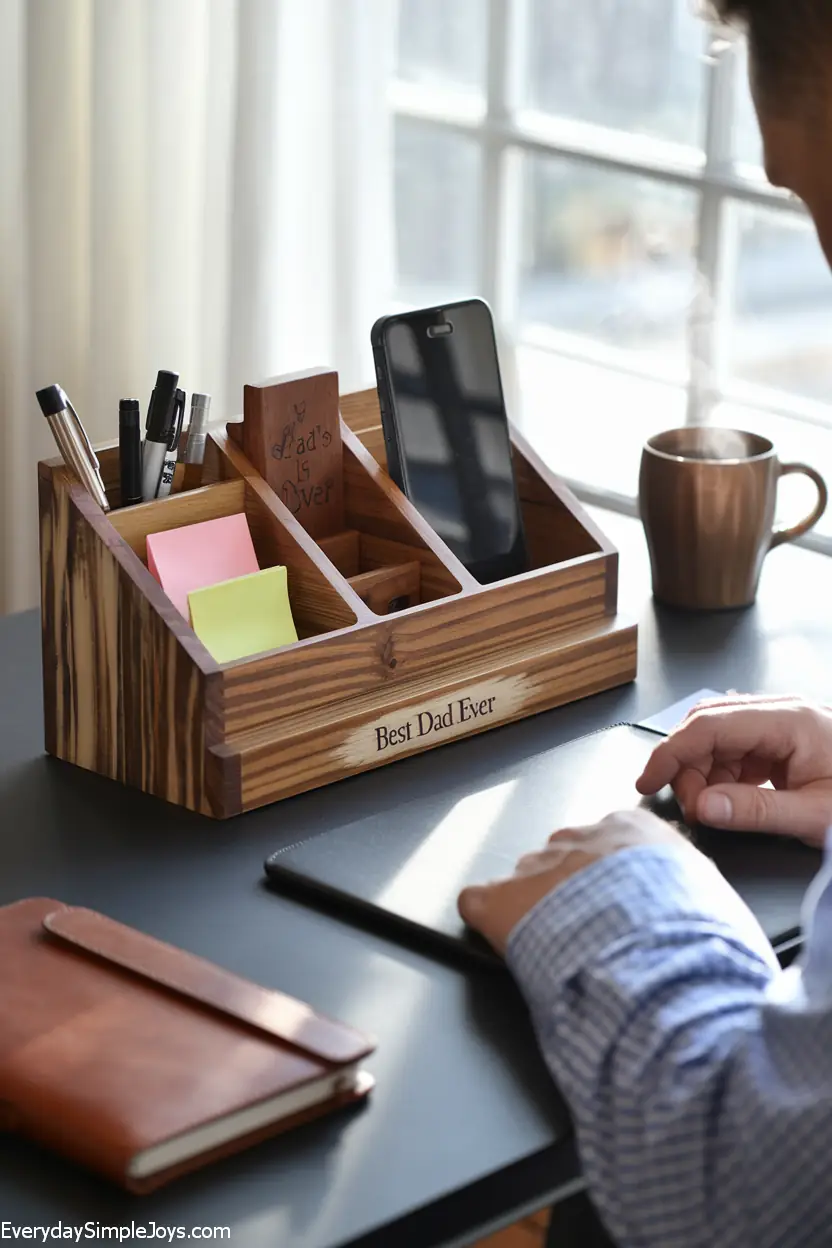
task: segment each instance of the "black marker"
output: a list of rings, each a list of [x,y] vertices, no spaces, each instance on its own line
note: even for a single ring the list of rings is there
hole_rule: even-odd
[[[142,502],[142,461],[139,401],[135,399],[121,399],[119,405],[119,443],[121,498],[121,506],[126,507]]]
[[[184,390],[176,389],[173,426],[164,460],[156,497],[161,498],[168,497],[171,491],[178,455],[179,444],[183,426],[186,397]]]
[[[172,433],[176,409],[176,392],[179,375],[162,369],[157,376],[156,386],[153,391],[148,409],[142,467],[142,493],[144,501],[150,501],[156,498],[164,461]]]

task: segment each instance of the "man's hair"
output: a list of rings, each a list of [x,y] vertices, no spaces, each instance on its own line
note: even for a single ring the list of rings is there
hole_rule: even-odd
[[[709,0],[711,10],[722,21],[740,26],[747,34],[758,86],[764,97],[776,108],[786,111],[798,98],[803,99],[809,89],[816,95],[826,92],[832,46],[832,0]]]

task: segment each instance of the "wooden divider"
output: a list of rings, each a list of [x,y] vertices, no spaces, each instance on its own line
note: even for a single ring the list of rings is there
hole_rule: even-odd
[[[112,512],[108,522],[146,565],[147,561],[147,535],[236,514],[245,513],[260,568],[282,565],[287,566],[289,598],[299,637],[310,637],[334,630],[353,626],[357,621],[356,614],[331,583],[316,562],[285,528],[257,490],[243,477]]]
[[[345,515],[348,526],[362,534],[362,557],[372,549],[375,553],[370,558],[369,570],[386,565],[399,565],[416,560],[421,566],[421,602],[427,603],[479,588],[477,582],[375,461],[355,434],[342,421],[342,434],[344,445]],[[372,546],[366,543],[365,538],[374,539]],[[387,556],[381,555],[387,542]]]

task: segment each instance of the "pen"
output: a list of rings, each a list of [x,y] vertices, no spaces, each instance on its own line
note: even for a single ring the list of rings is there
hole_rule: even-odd
[[[173,426],[165,455],[156,497],[161,498],[168,497],[171,491],[178,454],[179,443],[183,424],[186,398],[184,390],[176,389]]]
[[[142,468],[139,400],[134,399],[121,399],[119,405],[119,449],[121,492],[121,507],[130,506],[142,502]]]
[[[142,461],[142,495],[145,502],[155,500],[175,418],[176,391],[178,383],[178,374],[160,369],[157,375],[156,385],[151,396],[146,422],[146,433]]]
[[[204,459],[205,446],[210,413],[211,395],[194,393],[191,400],[190,421],[186,448],[184,456],[185,468],[184,489],[198,488],[202,482],[202,467]]]
[[[110,509],[97,458],[79,417],[67,395],[59,385],[51,385],[36,392],[36,397],[43,414],[46,418],[65,463],[73,470],[101,508],[106,512]]]

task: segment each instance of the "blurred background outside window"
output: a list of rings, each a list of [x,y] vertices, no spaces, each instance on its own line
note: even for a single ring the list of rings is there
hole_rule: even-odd
[[[786,459],[804,458],[829,474],[832,463],[832,282],[804,209],[765,182],[741,39],[714,54],[714,32],[695,15],[696,0],[7,0],[0,11],[0,612],[33,605],[38,595],[36,460],[55,451],[34,399],[34,390],[57,381],[68,390],[95,442],[115,437],[119,397],[138,396],[144,410],[158,368],[177,369],[185,389],[211,392],[219,419],[239,415],[244,383],[321,364],[337,368],[346,391],[374,384],[370,329],[377,317],[398,308],[481,294],[494,307],[511,415],[554,469],[575,484],[581,496],[634,511],[641,444],[651,433],[689,421],[716,421],[766,432]],[[783,517],[808,511],[799,478],[783,486]],[[832,513],[808,540],[832,552]]]
[[[402,304],[419,304],[477,292],[490,301],[498,322],[513,415],[552,467],[570,479],[584,496],[634,510],[641,442],[653,432],[691,421],[751,428],[772,437],[783,459],[806,458],[828,473],[832,458],[832,279],[804,209],[764,181],[760,138],[748,88],[744,45],[706,27],[687,0],[399,0],[396,70],[390,93],[395,120],[396,293]],[[782,491],[783,513],[800,514],[802,482]],[[832,550],[832,515],[811,540]]]

